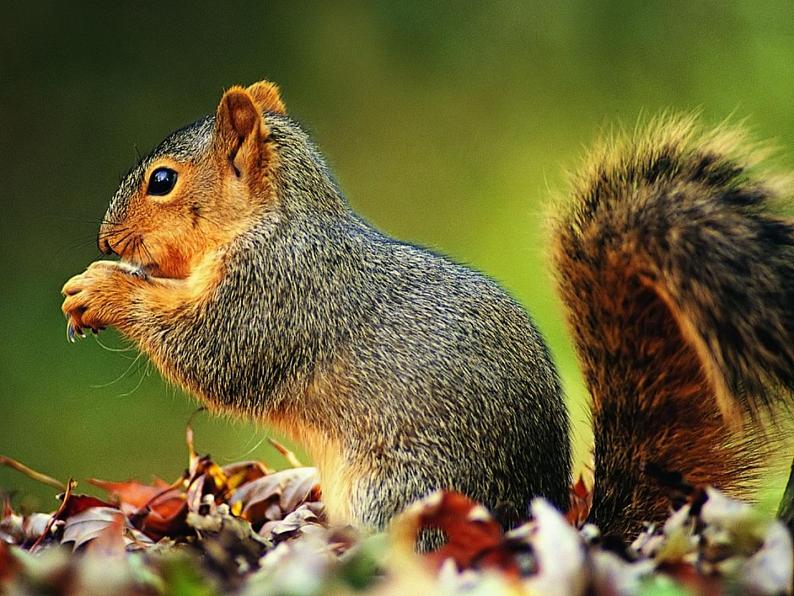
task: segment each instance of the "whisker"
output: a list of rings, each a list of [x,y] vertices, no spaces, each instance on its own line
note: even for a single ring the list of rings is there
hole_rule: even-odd
[[[133,260],[140,263],[144,261],[143,256],[141,249],[142,240],[141,236],[137,236],[132,244],[131,253]]]
[[[132,375],[136,375],[140,372],[142,368],[146,367],[146,368],[141,375],[137,385],[125,393],[120,393],[117,397],[128,397],[140,389],[143,384],[144,380],[150,375],[145,371],[149,370],[149,366],[150,362],[146,359],[137,369]],[[140,353],[143,355],[143,352]]]
[[[141,386],[148,375],[144,373],[140,375],[140,378],[136,386],[131,390],[125,393],[121,393],[118,397],[127,397],[131,395],[137,391]],[[141,365],[135,372],[134,374],[138,374],[141,370],[141,368],[145,365]],[[144,364],[148,364],[148,362]]]
[[[100,233],[98,234],[98,238],[102,239],[106,239],[124,232],[129,231],[129,228],[123,228],[119,229],[115,229],[111,231],[104,233]]]
[[[86,240],[81,240],[65,245],[57,250],[57,252],[69,251],[73,251],[77,249],[96,244],[96,240],[92,239]]]
[[[125,353],[136,350],[135,346],[130,345],[126,347],[122,348],[116,348],[109,346],[105,344],[100,340],[99,335],[94,335],[95,342],[99,344],[101,348],[109,352],[118,353]],[[134,361],[132,357],[124,356],[124,357]]]
[[[123,373],[114,379],[109,382],[103,384],[95,385],[90,385],[94,389],[106,388],[124,379],[136,364],[143,354],[141,351],[136,358],[132,361]]]
[[[230,462],[243,460],[244,459],[259,448],[267,438],[267,435],[263,435],[261,439],[249,449],[241,454],[237,457],[232,457],[224,456],[223,459]],[[258,433],[254,432],[249,438],[247,442],[250,442],[252,438],[255,438]]]
[[[143,237],[141,237],[140,246],[147,256],[148,262],[152,263],[156,262],[153,255],[145,244]]]
[[[122,221],[122,220],[107,219],[107,217],[103,217],[101,220],[101,223],[104,224],[116,226],[121,225]]]
[[[122,237],[122,239],[117,243],[117,247],[115,252],[120,255],[125,253],[130,243],[135,241],[135,236],[133,230]]]

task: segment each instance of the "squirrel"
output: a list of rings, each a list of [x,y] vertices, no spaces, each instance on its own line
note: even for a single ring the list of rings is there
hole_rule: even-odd
[[[319,469],[329,520],[379,531],[408,504],[438,489],[456,490],[487,506],[506,529],[527,518],[530,498],[541,495],[563,511],[568,506],[571,469],[568,415],[556,368],[543,338],[527,312],[492,279],[432,251],[389,238],[352,211],[317,148],[297,123],[288,117],[277,85],[266,81],[226,90],[214,114],[174,132],[129,171],[112,199],[98,234],[99,250],[122,260],[96,262],[62,288],[70,336],[113,326],[148,355],[165,377],[197,395],[211,409],[274,425],[305,446]],[[710,483],[733,494],[746,494],[773,442],[763,420],[794,388],[794,223],[770,214],[766,205],[783,193],[772,176],[755,176],[752,154],[726,132],[701,133],[692,119],[668,117],[641,134],[607,143],[595,152],[554,225],[552,248],[559,286],[591,397],[595,439],[592,520],[606,533],[627,536],[648,521],[661,521],[670,509],[670,477],[691,484]]]

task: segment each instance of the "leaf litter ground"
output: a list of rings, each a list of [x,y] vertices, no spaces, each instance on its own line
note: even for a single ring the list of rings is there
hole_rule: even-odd
[[[333,527],[327,523],[317,471],[301,465],[291,452],[274,442],[292,467],[277,472],[261,461],[244,461],[222,466],[195,451],[192,428],[187,427],[188,467],[173,483],[155,477],[154,482],[88,480],[107,494],[105,500],[78,493],[73,479],[64,484],[2,455],[0,461],[60,491],[57,511],[23,515],[13,510],[10,499],[5,496],[0,522],[0,594],[284,594],[297,595],[366,593],[387,595],[408,594],[791,594],[794,559],[791,534],[783,523],[760,515],[753,508],[707,487],[692,489],[685,502],[661,527],[650,526],[629,545],[602,539],[596,527],[585,524],[592,496],[583,479],[572,486],[570,510],[564,516],[542,499],[532,501],[530,521],[506,534],[485,508],[455,492],[437,492],[408,508],[383,535],[364,536],[350,527]],[[432,528],[446,534],[446,544],[435,552],[416,554],[413,547],[419,533]]]

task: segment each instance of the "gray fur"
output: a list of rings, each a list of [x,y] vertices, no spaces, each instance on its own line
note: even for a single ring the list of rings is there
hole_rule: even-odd
[[[279,158],[274,180],[279,203],[229,246],[225,256],[226,276],[204,309],[183,314],[178,322],[156,315],[146,322],[156,350],[179,381],[220,407],[264,419],[276,412],[297,416],[330,435],[342,435],[345,460],[369,471],[353,482],[351,508],[357,523],[380,530],[397,511],[435,489],[457,489],[486,504],[506,526],[526,516],[530,498],[543,494],[561,508],[567,505],[570,468],[567,415],[556,372],[544,342],[527,313],[492,280],[433,252],[386,237],[351,211],[315,147],[301,129],[287,117],[265,115]],[[142,171],[152,158],[166,154],[179,159],[198,159],[208,150],[213,120],[211,116],[171,135],[127,177],[115,197],[106,217],[117,222],[124,214],[125,198],[142,183]],[[307,399],[307,386],[323,374],[347,389],[336,399]]]

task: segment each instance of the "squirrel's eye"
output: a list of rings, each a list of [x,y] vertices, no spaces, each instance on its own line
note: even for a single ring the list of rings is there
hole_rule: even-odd
[[[162,196],[166,195],[174,188],[177,178],[177,173],[175,170],[165,167],[154,169],[150,177],[147,190],[147,194],[157,196]]]

